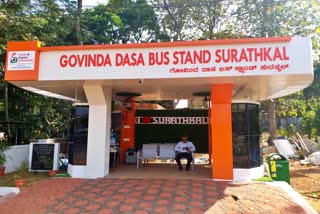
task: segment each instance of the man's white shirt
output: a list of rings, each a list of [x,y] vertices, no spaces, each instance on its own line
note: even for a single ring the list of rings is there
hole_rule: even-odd
[[[175,151],[180,153],[183,152],[189,152],[189,151],[183,149],[183,148],[188,147],[191,153],[192,151],[193,153],[196,149],[192,142],[188,141],[185,143],[183,143],[182,141],[178,143],[175,148]]]

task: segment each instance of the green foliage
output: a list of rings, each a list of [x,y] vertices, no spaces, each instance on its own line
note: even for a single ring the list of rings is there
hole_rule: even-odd
[[[105,5],[100,5],[94,8],[90,9],[83,12],[83,23],[87,26],[88,34],[83,37],[85,44],[103,44],[118,43],[120,40],[119,36],[124,30],[124,25],[121,19],[118,15],[112,13],[112,11]]]
[[[305,113],[302,119],[302,123],[303,133],[308,134],[310,136],[314,135],[315,132],[314,131],[313,121],[315,117],[315,112],[313,111],[309,111]]]
[[[278,135],[281,136],[288,136],[288,132],[285,128],[281,127],[279,127],[278,131]]]
[[[281,98],[277,99],[277,107],[279,114],[279,116],[283,116],[284,118],[293,117],[302,117],[302,130],[296,130],[304,134],[308,135],[309,138],[317,136],[317,124],[315,121],[320,117],[316,115],[316,111],[319,105],[320,97],[320,64],[316,63],[314,67],[314,81],[309,87],[304,90],[288,96]],[[289,124],[287,124],[287,127],[290,128]],[[286,131],[289,132],[289,129]]]
[[[82,22],[86,25],[88,34],[84,38],[84,44],[104,44],[129,43],[127,42],[136,43],[142,43],[156,41],[163,39],[165,39],[164,35],[160,34],[159,29],[160,29],[157,17],[152,7],[144,0],[139,0],[135,1],[130,0],[126,1],[111,1],[106,5],[99,5],[91,9],[85,10],[82,15]]]
[[[28,172],[29,168],[29,164],[28,161],[23,161],[15,173],[15,176],[14,174],[13,179],[20,179],[26,176]]]
[[[308,100],[312,99],[319,99],[320,91],[320,62],[316,62],[315,64],[314,62],[314,80],[312,84],[307,88],[303,90],[305,98]],[[320,100],[316,100],[318,101]],[[320,48],[319,49],[320,51]]]
[[[290,124],[288,128],[288,135],[289,137],[293,135],[297,132],[297,127],[295,125],[291,124]]]
[[[21,175],[23,175],[27,173],[29,168],[29,164],[28,161],[23,161],[20,166],[17,170],[17,173]]]
[[[0,167],[4,165],[7,159],[5,152],[4,154],[5,150],[6,150],[10,147],[9,146],[5,140],[0,140]]]
[[[320,105],[319,103],[316,109],[314,117],[312,123],[313,127],[315,127],[315,134],[316,136],[320,136]]]
[[[9,106],[10,120],[16,122],[11,124],[11,128],[13,137],[18,136],[18,143],[22,142],[27,143],[32,139],[61,137],[62,138],[68,136],[69,127],[72,120],[72,112],[71,114],[72,107],[71,102],[42,96],[18,88],[12,85],[9,85]],[[0,127],[0,131],[6,131],[4,126]],[[4,121],[4,118],[0,119]]]
[[[8,108],[9,118],[5,118],[5,109],[4,88],[6,87],[3,81],[4,68],[6,52],[5,51],[7,42],[19,40],[32,40],[37,39],[41,40],[42,44],[47,46],[72,44],[73,40],[68,40],[68,36],[72,32],[73,20],[68,11],[72,11],[72,3],[66,0],[52,1],[43,1],[37,0],[35,1],[22,0],[18,1],[2,1],[0,4],[0,72],[1,76],[0,83],[0,120],[14,122],[9,124],[9,130],[4,126],[0,126],[0,131],[5,132],[6,136],[14,138],[19,135],[18,142],[24,141],[26,143],[31,139],[42,133],[46,134],[50,137],[62,137],[67,135],[68,128],[71,118],[71,103],[37,95],[8,84],[8,97],[9,95]]]
[[[201,32],[201,38],[215,39],[230,38],[232,37],[232,33],[230,28],[226,27],[224,30],[218,31],[215,29],[223,29],[223,26],[228,26],[230,25],[228,17],[229,16],[228,9],[225,5],[223,1],[214,1],[204,0],[200,0],[196,2],[199,6],[195,7],[191,7],[189,15],[193,25]]]
[[[295,135],[298,130],[296,126],[292,124],[289,124],[287,129],[283,128],[284,127],[279,127],[278,131],[278,135],[281,136],[290,137],[294,135]]]

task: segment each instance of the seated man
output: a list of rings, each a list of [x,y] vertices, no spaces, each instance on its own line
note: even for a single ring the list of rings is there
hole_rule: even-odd
[[[181,160],[182,158],[186,158],[187,160],[186,170],[190,170],[190,165],[192,161],[193,157],[192,156],[192,151],[193,153],[196,149],[192,142],[188,141],[188,137],[187,136],[183,136],[182,139],[182,141],[177,144],[175,148],[176,154],[176,155],[175,159],[179,167],[180,172],[182,169]]]

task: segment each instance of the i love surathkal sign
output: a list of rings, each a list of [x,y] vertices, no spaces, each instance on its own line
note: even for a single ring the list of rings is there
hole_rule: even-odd
[[[145,116],[139,116],[141,117],[136,117],[135,123],[138,124],[200,124],[198,125],[204,124],[208,124],[208,117],[163,117]]]

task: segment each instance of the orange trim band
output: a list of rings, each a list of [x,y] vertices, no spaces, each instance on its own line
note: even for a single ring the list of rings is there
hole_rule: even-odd
[[[236,39],[214,40],[209,40],[187,41],[164,42],[158,43],[151,43],[129,44],[118,44],[98,45],[94,45],[72,46],[66,46],[46,47],[42,47],[40,51],[60,51],[83,50],[87,50],[110,49],[119,49],[142,48],[156,48],[154,47],[161,48],[169,47],[192,46],[197,46],[214,45],[237,44],[265,43],[288,42],[292,40],[292,37],[288,36],[289,37],[281,37],[259,38],[244,38]]]

